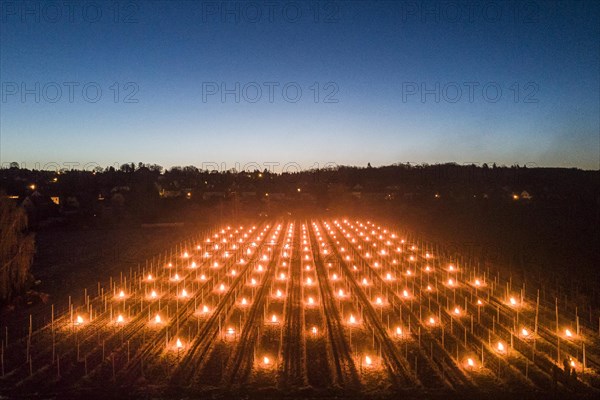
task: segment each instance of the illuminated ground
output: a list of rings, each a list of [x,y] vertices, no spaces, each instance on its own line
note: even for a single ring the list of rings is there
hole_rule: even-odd
[[[3,338],[2,392],[9,395],[40,394],[119,394],[169,396],[242,393],[257,397],[300,396],[381,397],[401,394],[418,397],[496,395],[507,392],[527,396],[555,394],[559,396],[598,395],[600,359],[598,323],[566,306],[558,308],[558,320],[553,295],[544,293],[540,297],[534,283],[512,282],[500,274],[463,264],[440,253],[437,246],[404,236],[397,231],[369,221],[334,220],[257,222],[255,226],[225,226],[206,233],[148,261],[137,269],[113,278],[110,288],[66,289],[74,301],[68,310],[49,310],[44,328]],[[566,380],[562,371],[565,359],[577,373],[577,379]]]

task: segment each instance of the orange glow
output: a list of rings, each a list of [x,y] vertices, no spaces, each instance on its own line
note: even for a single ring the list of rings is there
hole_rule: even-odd
[[[574,336],[573,335],[572,332],[568,329],[566,329],[565,332],[566,337],[570,338]]]

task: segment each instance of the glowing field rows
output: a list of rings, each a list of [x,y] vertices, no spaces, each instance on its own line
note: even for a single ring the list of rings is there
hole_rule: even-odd
[[[390,228],[367,221],[339,220],[271,221],[249,226],[226,226],[192,240],[149,260],[137,269],[110,281],[109,285],[88,290],[64,312],[49,312],[48,323],[19,339],[2,341],[2,388],[7,389],[68,387],[81,388],[91,385],[182,387],[200,391],[216,387],[230,390],[272,388],[287,392],[308,388],[325,391],[334,388],[363,392],[407,390],[428,393],[433,391],[484,392],[510,387],[514,391],[548,391],[554,386],[556,365],[562,369],[565,358],[578,375],[577,383],[557,382],[558,391],[592,393],[600,387],[597,375],[600,357],[597,333],[590,324],[541,301],[525,287],[516,288],[499,275],[449,259],[432,244],[406,238]]]

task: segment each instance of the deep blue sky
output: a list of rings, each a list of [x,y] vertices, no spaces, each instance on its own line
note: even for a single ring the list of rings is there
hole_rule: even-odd
[[[2,81],[0,162],[17,161],[33,168],[36,163],[97,163],[103,166],[140,161],[169,166],[216,162],[230,168],[237,163],[294,162],[306,167],[325,164],[379,165],[397,162],[468,162],[600,168],[600,1],[465,2],[461,1],[335,2],[282,2],[271,10],[265,2],[118,1],[119,21],[115,22],[115,2],[83,1],[69,7],[63,2],[2,2],[0,73]],[[252,83],[238,104],[233,93],[226,96],[202,94],[207,81],[232,88],[254,82],[262,87],[262,96],[254,103],[247,101],[257,95]],[[102,88],[102,97],[94,104],[82,95],[82,86],[91,83]],[[126,103],[123,98],[137,86],[136,103]],[[265,82],[277,82],[272,103]],[[293,104],[295,85],[300,87],[303,95]],[[75,82],[73,102],[65,82]],[[323,101],[336,87],[335,103]],[[319,87],[319,100],[315,102],[315,81]],[[422,86],[433,91],[422,98]],[[94,5],[98,6],[103,16],[96,18]],[[454,103],[457,85],[463,92]],[[22,97],[23,85],[33,92]],[[59,86],[63,95],[53,104]],[[116,86],[120,87],[118,102],[114,100]],[[282,87],[290,83],[286,99]],[[472,99],[467,85],[474,85]],[[96,96],[92,86],[87,95]],[[129,24],[122,20],[131,15]]]

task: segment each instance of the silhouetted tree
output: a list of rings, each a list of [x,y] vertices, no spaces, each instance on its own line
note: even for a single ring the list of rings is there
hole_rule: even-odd
[[[27,216],[23,208],[17,207],[13,201],[0,194],[0,236],[2,239],[0,242],[0,302],[4,302],[12,298],[24,290],[30,277],[30,268],[32,263],[35,246],[33,234],[27,231]]]

